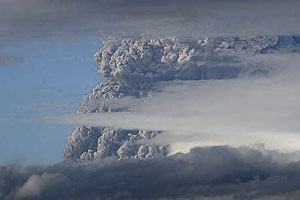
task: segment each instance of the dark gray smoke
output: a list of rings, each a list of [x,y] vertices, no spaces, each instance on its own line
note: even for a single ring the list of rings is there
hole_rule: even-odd
[[[87,0],[83,1],[79,0],[2,0],[0,3],[0,36],[2,45],[7,42],[18,41],[26,39],[52,39],[67,40],[75,36],[104,33],[122,33],[126,35],[149,34],[175,35],[180,36],[224,36],[241,34],[246,35],[295,33],[300,31],[298,24],[300,17],[298,10],[300,6],[300,2],[295,0],[282,1],[278,0],[252,1],[224,0],[138,0]]]
[[[99,161],[76,163],[63,162],[52,166],[40,167],[36,166],[23,168],[17,164],[10,166],[1,166],[0,171],[0,198],[5,200],[12,199],[128,199],[238,199],[272,199],[281,197],[285,199],[296,199],[300,185],[300,163],[289,160],[291,156],[274,151],[264,151],[243,147],[237,149],[224,146],[203,148],[195,148],[186,154],[178,154],[168,157],[160,157],[153,159],[134,160],[130,159],[121,160],[107,159]],[[287,158],[284,162],[281,158]]]

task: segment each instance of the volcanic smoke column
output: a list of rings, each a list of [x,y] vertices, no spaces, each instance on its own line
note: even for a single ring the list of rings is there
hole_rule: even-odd
[[[237,60],[239,55],[248,55],[279,52],[300,52],[300,36],[261,36],[245,38],[237,37],[207,39],[207,38],[188,40],[182,41],[175,38],[150,38],[142,37],[134,39],[122,38],[113,38],[109,39],[104,42],[104,47],[95,54],[95,61],[99,69],[99,72],[105,81],[94,88],[92,93],[86,96],[81,107],[79,108],[78,113],[117,112],[121,112],[121,109],[107,102],[112,100],[130,96],[138,98],[145,97],[152,91],[158,89],[158,84],[163,81],[180,80],[226,79],[238,77],[242,73],[248,73],[252,74],[268,72],[255,67],[249,69],[244,67]],[[151,145],[144,142],[162,133],[158,131],[132,130],[126,130],[107,127],[91,127],[81,126],[75,128],[69,136],[69,139],[64,154],[65,159],[82,160],[92,160],[96,158],[102,158],[113,156],[120,159],[125,158],[150,158],[160,156],[164,156],[168,154],[168,144],[162,145]]]

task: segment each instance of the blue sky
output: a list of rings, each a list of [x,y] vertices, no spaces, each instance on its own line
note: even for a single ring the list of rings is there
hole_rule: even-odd
[[[57,41],[45,42],[34,41],[28,42],[24,42],[16,46],[0,50],[0,54],[5,55],[11,55],[24,56],[24,62],[17,63],[11,63],[4,66],[0,66],[0,92],[1,96],[0,101],[0,153],[0,164],[6,164],[21,160],[24,164],[50,164],[58,161],[62,159],[63,152],[67,139],[69,133],[74,127],[70,125],[61,125],[32,122],[30,119],[41,116],[45,116],[66,113],[75,113],[81,102],[83,96],[89,93],[101,80],[93,60],[93,56],[96,51],[101,48],[100,39],[93,37],[82,39],[77,39],[76,41],[62,42]]]

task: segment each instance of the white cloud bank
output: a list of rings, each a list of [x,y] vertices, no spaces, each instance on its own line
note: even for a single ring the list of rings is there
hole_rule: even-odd
[[[164,82],[162,92],[152,93],[145,99],[124,98],[114,102],[115,106],[127,107],[128,111],[122,112],[68,115],[42,118],[43,121],[90,126],[107,126],[126,129],[137,129],[158,130],[166,132],[152,139],[152,143],[168,143],[173,144],[173,151],[186,151],[193,146],[220,145],[229,145],[233,146],[248,145],[256,143],[265,143],[267,148],[275,148],[284,151],[300,150],[300,104],[299,100],[300,94],[300,83],[299,79],[300,71],[299,65],[300,57],[291,55],[264,55],[248,58],[263,63],[264,66],[268,65],[274,69],[274,73],[268,76],[248,77],[243,77],[236,79],[200,81],[182,81]]]

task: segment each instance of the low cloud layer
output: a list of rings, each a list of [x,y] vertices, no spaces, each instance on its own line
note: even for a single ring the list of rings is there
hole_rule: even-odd
[[[232,79],[201,81],[180,81],[164,82],[158,87],[163,89],[159,92],[153,92],[146,98],[125,98],[108,102],[114,105],[116,109],[120,108],[123,112],[68,115],[42,118],[43,121],[90,126],[106,126],[127,129],[140,129],[164,131],[165,133],[153,138],[152,143],[167,143],[175,145],[173,151],[185,151],[196,145],[230,145],[235,146],[259,143],[265,143],[267,147],[288,151],[299,150],[300,142],[299,111],[299,97],[300,91],[298,78],[300,73],[298,66],[299,58],[295,56],[261,55],[249,59],[269,67],[270,73],[259,76],[245,74],[236,79]]]
[[[66,162],[44,167],[34,166],[22,168],[17,164],[10,166],[0,166],[0,198],[5,200],[14,199],[75,199],[179,199],[228,200],[241,200],[250,199],[263,200],[285,199],[296,200],[299,194],[300,180],[300,166],[298,162],[284,162],[276,160],[276,157],[285,158],[289,155],[273,151],[261,151],[245,147],[241,147],[236,149],[224,146],[216,146],[218,147],[196,148],[192,149],[190,153],[152,159],[136,160],[129,159],[121,160],[107,159],[98,161],[78,163]]]
[[[276,0],[258,1],[260,0],[248,1],[228,0],[224,1],[218,0],[189,0],[185,1],[175,0],[128,0],[124,1],[118,0],[89,0],[85,1],[75,0],[54,1],[46,0],[3,0],[0,4],[0,35],[2,43],[13,40],[18,41],[26,39],[38,39],[53,38],[67,40],[75,36],[104,33],[122,33],[126,35],[134,35],[143,33],[168,35],[187,36],[209,36],[246,35],[295,33],[300,32],[299,26],[297,26],[300,16],[298,9],[300,5],[299,1],[293,0],[282,1]]]

